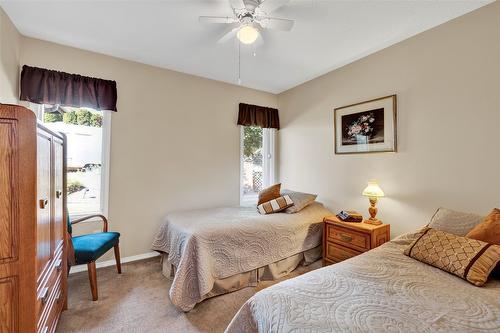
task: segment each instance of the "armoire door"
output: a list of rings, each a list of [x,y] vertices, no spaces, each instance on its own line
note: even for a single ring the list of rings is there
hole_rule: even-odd
[[[53,224],[53,252],[60,248],[63,244],[64,236],[64,218],[64,204],[63,200],[65,191],[64,190],[64,150],[63,141],[55,137],[53,142],[53,146],[54,160],[53,158],[54,179],[53,204],[54,202]]]
[[[36,254],[37,260],[37,276],[39,280],[43,277],[42,273],[46,270],[51,258],[52,251],[51,250],[51,199],[51,156],[52,136],[42,130],[38,129],[37,136],[37,224],[37,250]]]

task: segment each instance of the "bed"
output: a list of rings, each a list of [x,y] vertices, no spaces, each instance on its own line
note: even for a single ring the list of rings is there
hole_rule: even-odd
[[[159,229],[153,242],[152,249],[163,254],[164,275],[171,275],[173,280],[169,293],[172,303],[184,311],[190,311],[198,303],[207,298],[233,291],[249,286],[256,286],[259,281],[276,279],[289,273],[300,264],[309,264],[321,257],[322,223],[324,217],[332,213],[320,203],[314,202],[296,214],[279,213],[260,216],[255,207],[242,207],[222,208],[188,211],[169,214]]]
[[[272,286],[257,293],[244,304],[226,329],[226,333],[263,332],[500,332],[500,281],[490,278],[483,287],[477,287],[453,275],[405,256],[402,251],[415,239],[415,234],[405,234],[371,251],[340,263],[322,268]]]

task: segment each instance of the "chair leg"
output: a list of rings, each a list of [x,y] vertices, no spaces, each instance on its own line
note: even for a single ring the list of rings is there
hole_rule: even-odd
[[[122,273],[121,268],[121,262],[120,257],[119,244],[116,244],[114,247],[114,253],[115,255],[116,267],[119,275],[120,274]]]
[[[93,261],[87,264],[88,268],[88,272],[90,283],[92,298],[93,301],[97,301],[98,299],[97,279],[96,274],[96,268],[95,261]]]

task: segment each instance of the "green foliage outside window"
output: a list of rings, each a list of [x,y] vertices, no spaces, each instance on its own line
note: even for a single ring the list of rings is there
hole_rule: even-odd
[[[262,128],[258,127],[248,126],[244,127],[243,149],[244,157],[249,158],[253,158],[262,146]]]
[[[102,127],[102,115],[98,113],[89,111],[88,109],[76,109],[62,114],[58,112],[54,113],[44,113],[44,122],[48,123],[59,122],[61,121],[67,124],[81,125],[85,126],[98,127]]]
[[[44,122],[47,123],[59,122],[63,120],[63,116],[61,113],[57,112],[53,113],[44,113]]]
[[[77,124],[77,118],[75,110],[70,112],[65,112],[63,115],[63,122],[67,124]]]
[[[90,120],[90,126],[97,127],[102,127],[102,116],[100,114],[94,113],[93,113]]]
[[[69,181],[67,185],[67,188],[68,194],[71,194],[79,191],[85,188],[85,186],[79,181],[75,180],[73,181]]]
[[[77,120],[77,124],[80,125],[91,126],[92,113],[89,111],[85,109],[81,109],[77,111],[76,112]]]

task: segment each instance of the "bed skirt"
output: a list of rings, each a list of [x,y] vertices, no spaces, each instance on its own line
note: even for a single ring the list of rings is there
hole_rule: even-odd
[[[202,300],[231,292],[247,287],[256,287],[259,281],[272,281],[283,277],[289,274],[300,265],[306,266],[313,263],[322,257],[322,245],[316,247],[270,264],[247,272],[237,274],[221,279],[216,279],[213,287],[211,291],[203,296]],[[175,267],[167,261],[168,253],[163,253],[161,258],[162,262],[162,272],[165,277],[172,279],[175,275]]]

